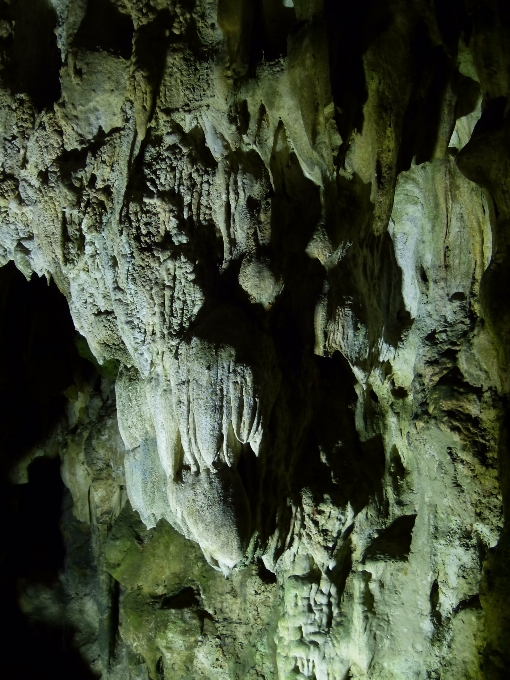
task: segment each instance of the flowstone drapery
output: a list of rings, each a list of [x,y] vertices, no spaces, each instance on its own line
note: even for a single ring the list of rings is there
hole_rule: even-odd
[[[58,430],[63,477],[74,505],[64,520],[68,552],[61,617],[77,631],[75,643],[94,672],[104,678],[466,678],[503,678],[507,666],[508,544],[503,512],[507,481],[508,317],[508,150],[509,13],[497,0],[342,2],[327,0],[200,0],[169,3],[158,0],[8,0],[0,14],[0,264],[13,261],[28,280],[33,273],[54,281],[69,303],[81,353],[96,363],[103,384],[79,381],[66,391],[69,409]],[[44,622],[40,591],[28,588],[21,599],[27,616]],[[86,577],[80,576],[73,537],[82,532],[91,547]],[[26,482],[31,451],[10,474],[15,482]],[[55,450],[56,434],[40,444],[38,456]]]

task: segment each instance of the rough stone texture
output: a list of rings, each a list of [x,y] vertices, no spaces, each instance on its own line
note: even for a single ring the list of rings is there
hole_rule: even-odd
[[[0,10],[0,262],[54,281],[68,301],[81,352],[96,368],[68,375],[66,414],[38,441],[14,446],[16,461],[6,466],[12,483],[29,485],[34,459],[61,457],[66,494],[62,522],[66,548],[65,567],[51,583],[20,580],[18,604],[30,621],[70,627],[75,645],[93,675],[114,680],[176,678],[455,679],[508,677],[510,545],[505,511],[510,491],[508,425],[510,306],[509,68],[510,10],[497,0],[363,0],[349,5],[331,0],[189,0],[168,4],[159,0],[9,0]]]

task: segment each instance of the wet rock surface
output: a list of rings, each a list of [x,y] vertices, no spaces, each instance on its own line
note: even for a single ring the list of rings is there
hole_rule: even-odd
[[[9,0],[0,9],[0,265],[3,540],[0,583],[13,629],[0,653],[9,677],[96,677],[138,680],[170,678],[314,678],[318,680],[418,678],[506,678],[510,627],[508,504],[509,172],[508,96],[510,16],[505,4],[491,0],[335,3],[331,0],[201,0],[166,3],[157,0]],[[20,662],[15,639],[24,639],[34,658]]]

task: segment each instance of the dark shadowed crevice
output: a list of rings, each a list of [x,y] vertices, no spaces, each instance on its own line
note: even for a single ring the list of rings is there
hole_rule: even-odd
[[[381,531],[365,552],[363,562],[367,560],[388,560],[407,561],[411,547],[412,537],[414,527],[416,519],[416,514],[401,516],[395,520],[385,529]]]
[[[314,458],[308,452],[301,465],[302,476],[300,482],[309,484],[314,480],[318,489],[326,490],[341,505],[349,503],[357,513],[374,497],[382,497],[382,482],[385,466],[384,443],[379,435],[362,442],[356,429],[354,411],[357,397],[354,387],[356,381],[348,362],[339,352],[335,352],[332,357],[314,357],[317,368],[317,390],[314,400],[313,430],[317,452]],[[315,473],[309,468],[314,460]],[[321,469],[320,479],[315,479]],[[323,463],[319,461],[319,449]]]
[[[169,10],[165,9],[158,12],[153,21],[138,28],[134,40],[134,59],[136,68],[145,73],[149,85],[153,90],[151,111],[149,113],[149,121],[154,112],[164,72],[166,54],[170,41],[169,37],[172,24],[172,17]]]
[[[54,284],[34,276],[29,283],[11,262],[0,269],[0,430],[0,542],[2,547],[0,563],[0,600],[2,604],[2,635],[0,641],[0,674],[8,680],[86,680],[93,677],[72,647],[73,630],[66,626],[64,617],[65,597],[59,575],[64,568],[65,547],[60,527],[64,489],[60,473],[60,458],[37,457],[28,468],[28,483],[12,484],[8,475],[36,444],[42,444],[65,414],[66,398],[63,393],[80,371],[87,371],[73,344],[75,333],[66,301]],[[44,607],[37,597],[37,592],[50,592],[56,613],[50,621],[39,615]],[[20,597],[28,602],[31,615],[24,615],[18,603]]]
[[[32,447],[43,440],[51,431],[63,414],[67,400],[63,393],[68,386],[74,382],[74,374],[81,362],[74,347],[75,332],[66,301],[53,282],[49,286],[46,281],[33,275],[29,284],[13,263],[9,263],[0,269],[0,316],[2,331],[0,338],[0,426],[1,468],[4,473]]]
[[[470,25],[469,18],[467,14],[462,0],[433,0],[439,30],[445,47],[448,53],[453,56],[457,49],[459,37],[463,31],[466,38],[469,38]]]
[[[296,13],[294,7],[286,7],[283,2],[275,2],[271,0],[255,0],[253,14],[253,26],[251,40],[249,61],[250,65],[249,75],[255,75],[256,67],[262,62],[271,62],[287,55],[287,38],[296,20]]]
[[[257,574],[260,579],[266,584],[276,584],[277,580],[276,574],[267,569],[262,560],[259,560],[257,564]]]
[[[453,76],[454,62],[445,52],[442,46],[433,45],[426,26],[420,22],[415,29],[415,40],[416,48],[413,52],[412,71],[412,94],[403,119],[403,127],[397,165],[398,172],[409,170],[413,159],[419,164],[431,160],[437,143],[446,90]]]
[[[195,590],[191,587],[186,587],[173,595],[164,597],[161,602],[161,609],[169,609],[180,610],[190,608],[199,607],[200,603]]]
[[[26,593],[30,594],[43,587],[45,592],[51,593],[56,607],[64,607],[64,596],[57,576],[64,566],[64,544],[59,525],[61,514],[63,487],[60,475],[60,460],[35,459],[29,470],[29,482],[24,485],[10,486],[3,478],[0,482],[0,529],[2,544],[2,561],[0,565],[0,599],[2,603],[2,635],[0,643],[0,661],[1,675],[8,680],[67,680],[72,677],[78,680],[87,680],[93,677],[85,664],[71,646],[73,631],[66,627],[63,620],[45,623],[26,617],[19,608],[18,598]],[[42,600],[39,606],[44,608],[48,601]]]
[[[88,0],[87,12],[74,38],[73,47],[94,51],[104,51],[121,57],[127,60],[131,57],[133,44],[134,27],[131,17],[120,12],[116,6],[108,0]]]
[[[244,444],[242,449],[237,466],[237,470],[246,493],[250,507],[252,517],[256,517],[260,490],[259,485],[259,465],[257,457],[249,444]]]
[[[340,599],[345,589],[348,576],[351,572],[353,563],[352,556],[352,540],[347,538],[335,556],[335,563],[330,572],[330,578],[337,588],[339,600]]]
[[[60,83],[59,74],[61,59],[54,32],[57,21],[56,13],[49,0],[19,0],[4,8],[8,19],[12,21],[13,32],[6,46],[6,55],[9,68],[3,76],[14,93],[25,93],[30,96],[37,110],[41,111],[45,108],[51,108],[60,97]]]
[[[324,17],[328,35],[332,94],[336,108],[335,116],[339,132],[347,147],[352,130],[361,132],[363,128],[363,106],[368,97],[363,60],[363,55],[371,44],[389,25],[393,19],[389,3],[385,0],[362,0],[352,3],[342,3],[337,0],[324,0]]]

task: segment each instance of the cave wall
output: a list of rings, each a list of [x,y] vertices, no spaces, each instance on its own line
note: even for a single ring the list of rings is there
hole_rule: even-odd
[[[57,429],[48,428],[4,465],[9,484],[30,484],[31,460],[59,455],[67,495],[61,520],[67,555],[56,589],[34,580],[20,590],[19,605],[29,621],[50,625],[52,613],[73,630],[73,642],[94,675],[106,678],[317,678],[505,678],[509,627],[507,507],[508,482],[508,219],[508,95],[510,11],[497,0],[362,0],[354,4],[326,0],[201,0],[167,3],[160,0],[10,0],[0,8],[0,263],[54,282],[69,304],[80,353],[94,365],[94,378],[70,373],[55,393],[65,393]],[[54,394],[58,380],[43,374],[37,390]],[[18,385],[21,396],[36,388]]]

